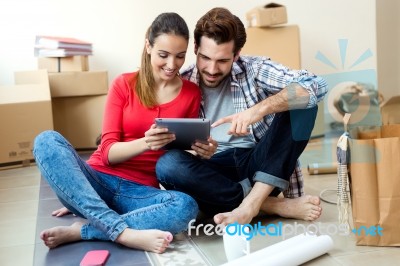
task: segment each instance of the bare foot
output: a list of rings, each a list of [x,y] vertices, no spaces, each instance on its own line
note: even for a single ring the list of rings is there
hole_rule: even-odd
[[[158,253],[163,253],[166,249],[173,238],[172,234],[168,232],[157,230],[135,230],[130,228],[126,228],[120,235],[116,240],[116,242],[128,247],[148,251]]]
[[[50,248],[54,248],[62,244],[73,242],[81,240],[81,230],[83,223],[79,222],[75,222],[70,226],[59,226],[55,227],[45,230],[40,233],[40,237],[44,242],[45,245]]]
[[[290,218],[299,219],[307,221],[313,221],[319,218],[321,214],[322,210],[319,197],[315,196],[307,195],[302,197],[292,199],[286,198],[268,197],[261,206],[261,210],[267,214],[272,215],[278,215],[285,218]]]
[[[66,207],[62,207],[62,208],[56,210],[52,212],[52,215],[57,217],[61,217],[68,214],[72,214],[71,213]]]
[[[236,222],[240,224],[245,224],[250,223],[253,218],[258,214],[258,210],[255,209],[249,206],[244,206],[246,205],[242,204],[241,205],[230,212],[220,213],[215,215],[214,218],[214,222],[217,224],[221,224],[226,225],[231,224]]]

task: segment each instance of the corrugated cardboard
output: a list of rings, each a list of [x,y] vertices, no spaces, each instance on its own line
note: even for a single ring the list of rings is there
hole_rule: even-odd
[[[96,139],[101,133],[105,103],[107,95],[101,95],[99,96],[67,97],[52,99],[52,106],[54,122],[54,129],[59,132],[77,149],[83,150],[84,149],[93,149],[97,147],[96,143]]]
[[[252,9],[246,13],[246,18],[250,27],[264,27],[274,25],[287,23],[287,14],[286,7],[282,5],[275,3],[271,3],[264,6],[260,6]]]
[[[299,27],[296,25],[290,25],[286,26],[282,26],[261,28],[246,28],[247,40],[240,54],[257,55],[270,57],[273,60],[294,69],[299,69],[301,64],[300,55],[300,44]]]
[[[108,78],[107,71],[87,71],[85,72],[71,72],[49,73],[49,77],[51,94],[51,98],[64,97],[80,96],[99,95],[106,94],[108,91]]]
[[[396,96],[391,98],[381,107],[382,125],[393,124],[400,124],[400,96]]]
[[[38,69],[47,69],[49,73],[50,72],[57,72],[80,71],[89,71],[89,63],[88,56],[72,56],[70,57],[38,57]]]
[[[45,70],[35,71],[15,72],[15,83],[18,85],[10,86],[0,86],[0,122],[1,126],[0,135],[0,169],[10,168],[28,165],[33,161],[32,151],[34,138],[42,131],[53,129],[53,121],[52,116],[50,92],[47,71]]]

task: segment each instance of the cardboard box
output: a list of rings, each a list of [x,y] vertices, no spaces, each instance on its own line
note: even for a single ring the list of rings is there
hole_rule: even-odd
[[[241,54],[264,56],[270,57],[274,61],[281,63],[293,69],[300,69],[301,65],[300,50],[300,40],[299,27],[296,25],[290,25],[286,26],[282,26],[261,28],[246,28],[247,40],[241,51]]]
[[[96,139],[101,133],[102,129],[102,125],[105,103],[107,95],[101,95],[99,96],[67,97],[52,99],[52,107],[53,113],[54,129],[62,134],[77,150],[94,149],[97,147],[96,143]]]
[[[287,23],[287,14],[286,7],[282,5],[274,3],[271,3],[264,6],[260,6],[252,9],[246,13],[246,18],[250,27],[264,27],[274,25]]]
[[[285,25],[287,26],[282,26],[259,28],[246,28],[247,38],[245,46],[241,49],[241,54],[246,55],[253,55],[270,57],[274,61],[293,69],[301,69],[300,40],[299,27],[296,25]],[[322,137],[325,133],[324,104],[323,100],[318,104],[319,108],[314,128],[310,137]]]
[[[400,96],[397,96],[390,98],[387,102],[382,105],[381,109],[382,123],[383,125],[392,124],[400,124]]]
[[[53,129],[53,124],[50,93],[48,77],[46,69],[37,71],[15,72],[15,86],[0,86],[0,122],[1,126],[0,135],[0,168],[4,169],[29,165],[34,161],[32,152],[34,139],[40,132]]]
[[[72,56],[70,57],[38,57],[38,69],[47,69],[49,73],[50,72],[57,72],[80,71],[89,71],[89,63],[88,56]]]
[[[51,98],[64,97],[83,96],[107,94],[108,90],[108,78],[107,71],[88,71],[84,72],[71,72],[49,73],[49,78],[51,94]]]

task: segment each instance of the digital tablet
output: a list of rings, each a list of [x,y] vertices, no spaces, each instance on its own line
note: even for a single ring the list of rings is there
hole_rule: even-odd
[[[210,120],[201,118],[156,118],[155,122],[158,127],[168,128],[168,131],[175,134],[176,139],[172,142],[166,145],[163,149],[177,149],[190,150],[193,143],[197,141],[206,141],[210,135]]]

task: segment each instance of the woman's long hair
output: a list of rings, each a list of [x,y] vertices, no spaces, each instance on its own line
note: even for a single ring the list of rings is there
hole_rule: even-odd
[[[166,13],[163,13],[156,17],[156,18],[148,29],[145,36],[151,46],[153,46],[157,37],[163,34],[172,34],[183,37],[187,42],[189,39],[189,31],[186,23],[182,17],[176,13],[170,12]],[[155,91],[154,89],[155,83],[151,62],[151,56],[147,52],[145,44],[144,46],[141,59],[141,65],[136,80],[135,90],[142,104],[147,107],[152,107],[158,104]]]

